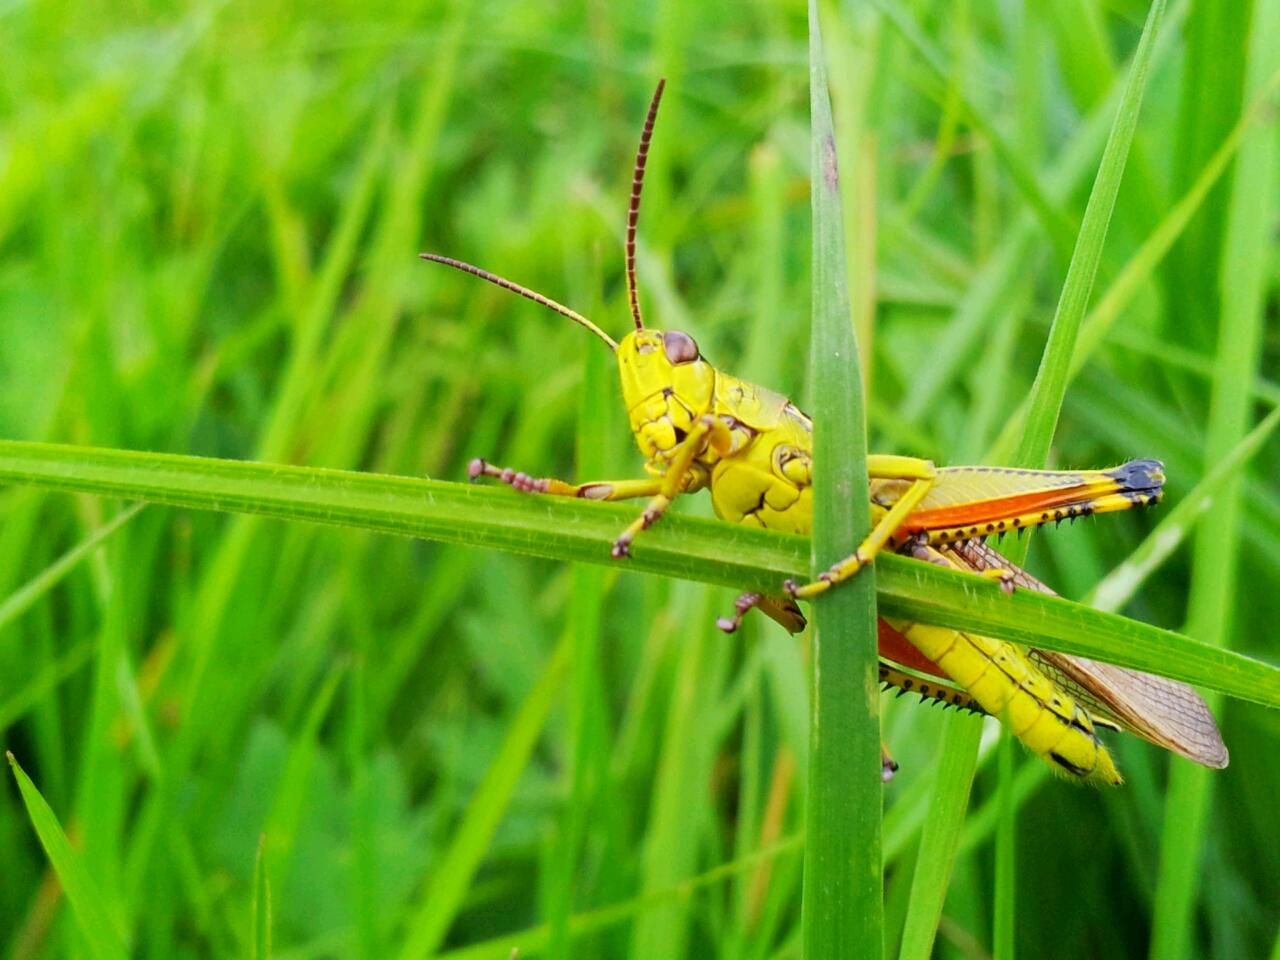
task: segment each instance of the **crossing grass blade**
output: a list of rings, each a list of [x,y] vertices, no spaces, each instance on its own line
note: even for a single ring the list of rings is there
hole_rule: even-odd
[[[78,927],[96,960],[126,960],[128,955],[106,907],[100,891],[71,845],[56,816],[10,751],[7,757],[16,779],[27,813],[72,908]]]
[[[183,507],[229,511],[466,544],[549,558],[612,565],[608,549],[634,514],[627,506],[557,498],[530,497],[491,487],[375,474],[0,440],[0,479],[59,490],[111,495]],[[1280,707],[1280,668],[1152,626],[1027,590],[1007,596],[993,583],[894,555],[881,555],[876,562],[878,606],[883,615],[944,626],[1110,662],[1188,682],[1254,702]],[[805,538],[673,514],[638,538],[627,569],[743,589],[776,589],[784,579],[810,575],[809,544]]]
[[[867,567],[850,582],[819,596],[812,605],[812,676],[808,791],[806,797],[807,838],[802,897],[802,937],[806,956],[837,958],[880,957],[882,950],[881,780],[875,570]],[[810,174],[813,238],[810,385],[814,418],[814,504],[811,578],[852,553],[870,527],[869,501],[859,493],[867,486],[864,395],[847,281],[839,170],[816,0],[809,0]]]
[[[1240,147],[1221,246],[1220,307],[1217,353],[1204,454],[1206,464],[1216,464],[1232,455],[1246,438],[1253,409],[1252,385],[1257,373],[1266,313],[1266,292],[1270,285],[1263,269],[1280,200],[1276,117],[1274,111],[1248,134]],[[1174,760],[1166,796],[1150,954],[1151,960],[1175,960],[1191,953],[1191,929],[1201,875],[1202,847],[1215,784],[1207,770]],[[1217,647],[1230,642],[1238,587],[1244,487],[1238,472],[1224,480],[1215,502],[1213,528],[1198,528],[1187,616],[1187,633]],[[1244,102],[1269,92],[1280,61],[1280,1],[1263,0],[1254,6],[1249,38]]]
[[[96,530],[30,581],[7,597],[0,605],[0,630],[20,616],[75,568],[96,547],[139,513],[146,504],[135,504],[121,512],[109,522]]]
[[[1055,317],[1029,401],[1029,413],[1013,463],[1026,466],[1044,467],[1067,384],[1068,370],[1079,326],[1084,316],[1137,119],[1165,0],[1155,0],[1138,46],[1075,245]],[[1013,957],[1014,903],[1013,875],[1014,833],[1011,773],[1002,765],[999,790],[1006,802],[1000,811],[1009,818],[998,825],[995,906],[995,955],[1001,959]],[[963,791],[963,800],[934,796],[927,822],[938,834],[952,839],[943,859],[929,860],[936,871],[949,878],[955,852],[954,837],[959,834],[973,777],[978,729],[955,729],[954,741],[943,746],[956,751],[954,774]],[[914,942],[926,945],[917,956],[927,956],[942,909],[942,898],[927,880],[920,889],[920,907],[916,909],[914,888],[906,935]],[[1004,550],[1015,564],[1024,562],[1029,538],[1020,538]],[[1010,745],[1002,742],[1002,751],[1007,752]],[[1044,217],[1041,203],[1035,209]],[[940,763],[949,761],[945,752]]]
[[[1029,398],[1026,424],[1011,463],[1015,466],[1043,467],[1047,460],[1069,378],[1070,367],[1080,329],[1090,297],[1141,106],[1166,0],[1153,0],[1148,15],[1086,209],[1043,356]],[[1009,558],[1017,564],[1022,559],[1016,547]]]
[[[922,832],[910,897],[899,960],[927,960],[931,956],[937,929],[948,887],[968,803],[982,729],[982,718],[954,710],[947,718],[943,733],[931,799]]]

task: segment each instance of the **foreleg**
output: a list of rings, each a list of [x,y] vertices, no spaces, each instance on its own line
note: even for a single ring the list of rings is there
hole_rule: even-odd
[[[600,501],[613,501],[655,496],[662,488],[662,478],[653,478],[591,481],[576,485],[553,478],[535,478],[508,468],[500,468],[477,457],[468,464],[468,475],[473,481],[484,475],[495,478],[522,492],[581,498]]]
[[[706,414],[694,421],[688,434],[672,451],[664,474],[659,481],[660,487],[639,517],[626,528],[615,542],[611,551],[614,558],[629,557],[631,542],[640,531],[647,529],[660,519],[676,496],[691,489],[689,479],[705,473],[705,469],[698,471],[695,465],[696,458],[709,445],[724,454],[731,448],[732,440],[728,427],[719,419]]]

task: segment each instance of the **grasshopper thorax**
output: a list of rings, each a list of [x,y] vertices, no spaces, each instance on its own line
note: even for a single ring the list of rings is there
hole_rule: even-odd
[[[714,396],[715,369],[702,358],[692,337],[679,331],[663,332],[645,328],[630,332],[618,345],[616,352],[624,400],[633,433],[642,452],[651,459],[669,452],[684,438],[696,418],[710,412]]]

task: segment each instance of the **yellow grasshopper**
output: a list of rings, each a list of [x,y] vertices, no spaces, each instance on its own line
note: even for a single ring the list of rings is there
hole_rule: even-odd
[[[651,477],[572,484],[497,467],[477,458],[469,466],[470,477],[492,476],[523,492],[608,500],[649,498],[645,508],[614,542],[612,556],[625,558],[635,537],[658,520],[677,496],[709,488],[714,511],[722,520],[808,535],[812,524],[812,421],[785,396],[728,375],[707,362],[688,333],[648,329],[643,323],[635,280],[635,242],[645,164],[664,83],[660,81],[647,114],[637,155],[626,229],[626,282],[634,328],[619,343],[582,315],[538,293],[461,261],[425,252],[421,257],[463,270],[541,304],[586,327],[615,352],[631,428]],[[1215,722],[1203,700],[1187,685],[1125,669],[942,628],[880,619],[881,681],[928,699],[1005,718],[1018,738],[1059,772],[1074,779],[1119,783],[1121,778],[1095,729],[1099,726],[1121,728],[1209,767],[1225,767],[1228,757]],[[873,454],[868,459],[873,529],[854,553],[808,584],[782,583],[778,596],[744,593],[720,627],[732,633],[748,610],[756,607],[794,633],[806,625],[795,599],[811,597],[852,576],[885,548],[1001,582],[1002,586],[1052,592],[985,545],[984,538],[1045,523],[1154,503],[1162,497],[1163,474],[1159,461],[1138,460],[1107,471],[1044,471],[981,467],[936,468],[929,460]],[[894,766],[885,754],[886,779]]]

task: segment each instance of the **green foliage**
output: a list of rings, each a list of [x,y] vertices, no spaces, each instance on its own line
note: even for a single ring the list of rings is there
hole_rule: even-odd
[[[63,0],[8,6],[0,17],[0,316],[0,430],[6,486],[0,496],[0,736],[32,778],[0,788],[0,951],[19,958],[88,954],[96,941],[139,957],[252,955],[266,932],[259,891],[269,876],[275,956],[725,957],[799,956],[808,741],[807,641],[751,618],[733,639],[714,630],[737,590],[809,573],[809,544],[714,523],[701,496],[638,540],[630,566],[601,555],[633,507],[536,501],[459,483],[473,455],[543,476],[639,474],[608,355],[577,326],[477,280],[415,259],[421,249],[462,257],[582,310],[616,336],[627,327],[620,238],[638,128],[657,76],[668,76],[641,212],[640,290],[651,325],[687,329],[720,367],[786,392],[807,408],[811,267],[808,11],[803,3],[522,4],[506,1],[101,7]],[[902,769],[884,790],[885,954],[928,955],[954,959],[993,949],[997,824],[1016,831],[1016,953],[1040,957],[1204,956],[1275,956],[1280,916],[1277,721],[1280,591],[1280,451],[1263,417],[1277,398],[1276,2],[1170,2],[1153,45],[1144,96],[1105,237],[1091,233],[1097,281],[1071,302],[1080,335],[1056,361],[1051,466],[1102,466],[1145,455],[1166,461],[1167,505],[1035,534],[1028,565],[1067,597],[1080,598],[1116,569],[1100,601],[1130,621],[885,557],[874,572],[881,608],[1181,676],[1229,693],[1219,711],[1233,763],[1196,783],[1146,744],[1110,736],[1127,785],[1111,791],[1076,790],[1016,746],[1004,793],[983,724],[885,696],[881,728]],[[843,2],[820,5],[845,203],[846,266],[866,381],[870,449],[959,461],[1012,456],[1094,182],[1151,6],[1141,0]]]

